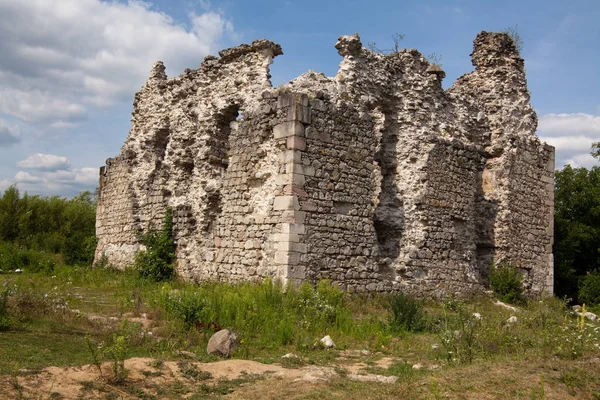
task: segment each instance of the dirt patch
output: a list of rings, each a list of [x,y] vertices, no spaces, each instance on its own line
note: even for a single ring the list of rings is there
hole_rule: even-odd
[[[123,385],[111,384],[112,371],[110,363],[103,363],[102,368],[102,376],[95,364],[78,367],[48,367],[38,373],[17,378],[24,396],[46,396],[58,399],[62,398],[67,399],[83,398],[87,399],[106,398],[110,392],[122,398],[139,398],[142,390],[146,395],[160,395],[161,389],[177,385],[179,392],[192,391],[194,386],[200,382],[208,387],[229,381],[239,384],[249,380],[277,379],[292,383],[301,382],[312,384],[324,384],[340,377],[339,371],[332,367],[311,365],[298,368],[285,368],[278,364],[265,364],[248,360],[226,360],[209,363],[204,363],[189,361],[160,361],[150,358],[132,358],[125,361],[125,367],[128,371],[127,379]],[[354,375],[358,381],[387,382],[391,383],[394,379],[371,374],[356,374],[364,364],[351,365],[353,374],[347,376],[351,379]],[[13,387],[13,391],[9,392],[8,397],[4,397],[0,393],[0,399],[13,398],[18,394],[13,377],[1,377],[0,386]],[[134,394],[126,388],[132,386],[137,387]]]

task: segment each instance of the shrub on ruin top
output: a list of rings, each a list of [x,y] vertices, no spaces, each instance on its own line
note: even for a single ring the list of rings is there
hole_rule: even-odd
[[[500,265],[495,267],[493,266],[490,272],[489,283],[490,281],[490,287],[499,299],[505,302],[515,304],[523,304],[525,301],[523,294],[523,279],[521,274],[513,265]]]
[[[139,236],[139,242],[147,247],[135,254],[135,259],[134,266],[138,271],[141,277],[157,281],[162,281],[171,279],[174,273],[175,245],[172,229],[173,225],[171,208],[167,207],[165,213],[161,230],[157,230],[153,225],[149,228],[148,232]]]

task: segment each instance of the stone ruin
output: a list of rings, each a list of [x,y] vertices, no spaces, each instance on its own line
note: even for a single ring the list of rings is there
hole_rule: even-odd
[[[177,275],[193,281],[213,280],[244,281],[276,277],[287,283],[328,279],[349,292],[389,292],[398,290],[429,297],[468,293],[486,287],[492,263],[510,262],[521,270],[529,293],[553,292],[553,192],[554,148],[536,138],[537,119],[526,84],[524,62],[508,34],[483,32],[476,37],[471,60],[476,70],[460,77],[448,91],[441,88],[444,71],[413,48],[383,55],[364,48],[358,35],[340,37],[335,47],[343,58],[335,78],[311,70],[278,89],[271,86],[269,68],[274,57],[283,54],[280,45],[261,39],[205,58],[200,67],[168,80],[163,63],[157,61],[148,80],[135,97],[131,131],[119,155],[101,167],[97,213],[97,260],[103,255],[116,267],[126,267],[140,248],[138,235],[151,225],[160,226],[167,206],[173,208]]]

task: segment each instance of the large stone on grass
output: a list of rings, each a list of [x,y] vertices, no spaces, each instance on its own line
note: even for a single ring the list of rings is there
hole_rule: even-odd
[[[238,343],[238,338],[236,334],[226,329],[224,329],[215,333],[209,340],[207,347],[207,354],[214,354],[225,358],[229,358],[231,356],[231,352],[237,347]]]

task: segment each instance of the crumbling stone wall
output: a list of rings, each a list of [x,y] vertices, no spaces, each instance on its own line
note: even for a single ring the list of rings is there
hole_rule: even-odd
[[[521,268],[530,292],[552,291],[553,189],[554,149],[536,138],[537,117],[529,102],[523,63],[509,35],[483,32],[476,37],[472,57],[475,70],[458,79],[450,90],[442,89],[443,69],[430,63],[415,49],[384,55],[364,49],[358,35],[340,37],[336,47],[343,60],[335,78],[311,71],[274,90],[269,81],[269,65],[282,49],[266,39],[220,52],[220,58],[207,57],[198,70],[187,70],[184,75],[167,80],[162,63],[156,64],[147,83],[136,96],[131,132],[118,157],[109,160],[101,170],[97,225],[97,258],[103,254],[118,267],[126,267],[139,247],[137,233],[160,223],[167,204],[174,209],[178,274],[197,281],[209,279],[246,280],[270,276],[295,282],[328,278],[350,292],[401,290],[431,297],[474,291],[486,285],[492,262],[511,262]]]

